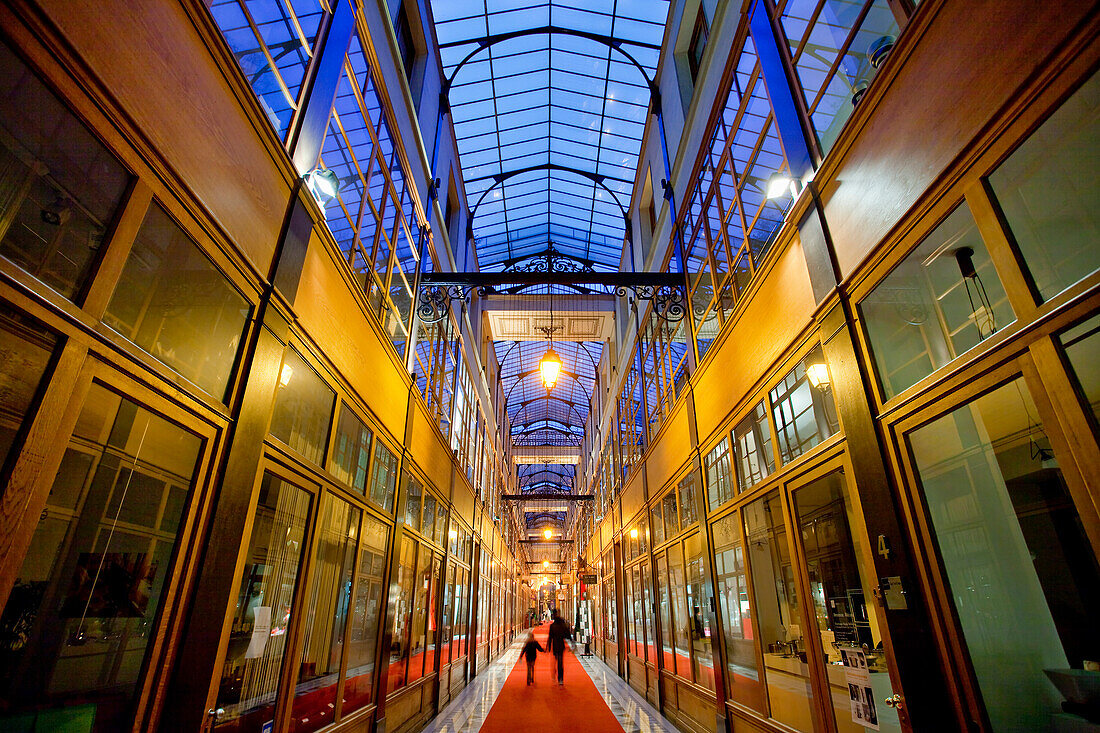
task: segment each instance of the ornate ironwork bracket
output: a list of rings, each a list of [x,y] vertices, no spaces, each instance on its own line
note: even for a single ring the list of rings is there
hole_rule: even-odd
[[[558,285],[590,288],[595,291],[622,297],[632,294],[635,299],[653,301],[655,315],[668,322],[680,322],[687,311],[683,276],[678,273],[634,273],[556,272],[520,272],[426,273],[422,275],[417,296],[417,314],[423,323],[430,324],[442,321],[446,316],[450,305],[455,302],[469,303],[470,292],[476,290],[479,295],[508,294],[505,290],[517,285]]]

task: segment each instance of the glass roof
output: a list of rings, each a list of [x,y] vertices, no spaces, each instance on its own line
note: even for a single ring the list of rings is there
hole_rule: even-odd
[[[667,0],[481,0],[477,2],[433,1],[432,8],[445,76],[452,81],[449,96],[469,205],[475,214],[473,228],[481,270],[500,270],[504,261],[538,254],[552,244],[565,254],[594,261],[598,269],[618,270],[624,237],[623,209],[628,205],[650,98],[648,80],[655,73],[668,9]],[[556,31],[528,32],[551,27]]]

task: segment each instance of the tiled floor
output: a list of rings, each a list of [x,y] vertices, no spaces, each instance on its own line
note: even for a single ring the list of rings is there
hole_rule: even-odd
[[[515,642],[494,661],[423,729],[423,733],[475,733],[480,729],[518,658],[521,643]],[[626,733],[678,733],[677,729],[601,660],[594,656],[578,656],[579,660],[612,712],[622,725]]]
[[[679,733],[679,731],[625,681],[621,678],[597,656],[578,656],[579,661],[590,677],[603,698],[622,725],[626,733]]]

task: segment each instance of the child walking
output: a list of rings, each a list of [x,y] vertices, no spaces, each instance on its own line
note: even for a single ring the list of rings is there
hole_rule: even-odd
[[[527,666],[527,684],[530,685],[534,683],[534,665],[537,652],[546,652],[534,638],[532,633],[528,631],[527,640],[520,654],[525,657]]]

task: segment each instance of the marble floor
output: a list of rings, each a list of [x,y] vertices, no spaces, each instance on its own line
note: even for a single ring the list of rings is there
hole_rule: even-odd
[[[517,640],[487,667],[449,704],[423,729],[423,733],[477,733],[497,698],[517,660],[522,644]],[[626,733],[678,733],[677,729],[601,660],[594,656],[578,656],[579,661]]]

